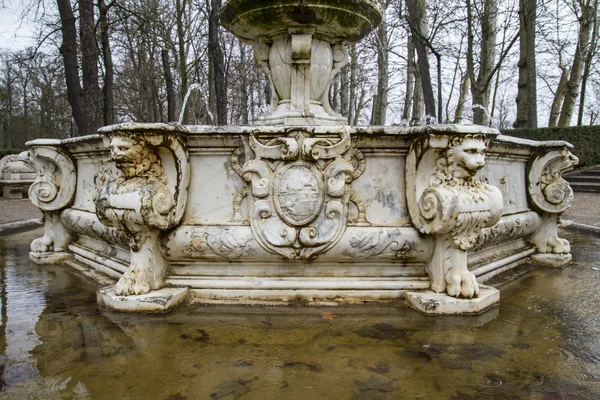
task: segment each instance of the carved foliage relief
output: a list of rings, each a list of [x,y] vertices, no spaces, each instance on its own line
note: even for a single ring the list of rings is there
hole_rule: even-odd
[[[295,130],[286,137],[275,138],[264,143],[251,135],[249,141],[249,147],[254,155],[248,156],[241,171],[242,176],[249,186],[249,215],[252,231],[259,244],[269,251],[290,260],[312,260],[336,244],[347,226],[348,206],[351,196],[350,183],[361,175],[365,165],[357,161],[348,130],[344,129],[337,138],[311,138],[309,132]]]

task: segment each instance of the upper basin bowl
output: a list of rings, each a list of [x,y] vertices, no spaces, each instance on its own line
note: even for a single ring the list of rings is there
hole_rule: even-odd
[[[241,39],[247,41],[254,42],[260,37],[270,37],[293,27],[313,27],[317,33],[351,43],[357,42],[380,24],[382,19],[382,12],[381,8],[376,0],[229,0],[222,6],[220,19],[223,26]]]

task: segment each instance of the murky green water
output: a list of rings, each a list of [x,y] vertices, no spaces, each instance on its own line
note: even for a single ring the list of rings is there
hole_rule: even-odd
[[[425,317],[407,308],[382,307],[328,308],[290,307],[271,308],[221,307],[184,308],[166,316],[137,316],[99,312],[95,302],[95,284],[75,275],[65,266],[38,266],[27,261],[28,242],[41,235],[39,231],[0,239],[2,321],[0,338],[0,398],[67,399],[405,399],[600,399],[600,270],[600,240],[579,235],[569,237],[574,246],[575,264],[564,270],[537,269],[503,286],[501,307],[481,317]]]

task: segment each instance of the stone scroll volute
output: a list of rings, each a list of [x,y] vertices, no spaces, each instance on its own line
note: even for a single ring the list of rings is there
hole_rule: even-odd
[[[97,216],[104,225],[116,227],[130,236],[131,261],[129,267],[115,286],[115,294],[119,296],[138,295],[163,287],[169,267],[160,247],[159,239],[160,233],[177,225],[181,220],[185,209],[190,178],[190,170],[187,152],[180,137],[173,134],[157,134],[141,132],[117,132],[108,133],[105,137],[105,143],[110,149],[111,158],[120,172],[119,176],[104,176],[99,179],[104,182],[99,189],[95,202]]]
[[[32,242],[30,256],[32,261],[42,264],[59,262],[71,256],[66,250],[71,240],[71,235],[61,221],[60,212],[71,204],[74,198],[76,187],[76,167],[68,152],[58,147],[60,140],[40,139],[29,143],[31,149],[20,154],[19,158],[32,164],[36,170],[38,176],[29,189],[29,197],[33,204],[41,210],[44,216],[44,225],[45,229],[43,237],[37,239]]]
[[[539,229],[529,239],[536,247],[538,253],[531,257],[536,263],[553,267],[563,267],[571,260],[570,245],[568,241],[558,236],[558,226],[560,215],[571,206],[573,199],[573,192],[568,182],[561,175],[572,169],[578,162],[578,158],[571,153],[572,146],[565,144],[561,147],[550,150],[543,146],[535,153],[530,161],[528,171],[528,195],[532,206],[540,212],[541,222]]]
[[[482,134],[462,134],[458,133],[438,134],[429,133],[422,136],[413,141],[407,160],[406,177],[407,203],[410,216],[416,228],[422,233],[435,235],[435,249],[433,257],[426,267],[431,283],[431,289],[435,292],[446,292],[449,296],[470,298],[479,296],[479,286],[475,277],[467,266],[467,252],[476,243],[482,228],[489,227],[497,223],[501,216],[503,204],[502,195],[499,189],[476,179],[475,175],[485,165],[485,152],[491,139]]]

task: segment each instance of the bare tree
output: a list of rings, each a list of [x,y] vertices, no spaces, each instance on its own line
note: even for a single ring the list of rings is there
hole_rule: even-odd
[[[418,66],[422,92],[425,105],[425,111],[427,115],[432,116],[436,115],[435,103],[430,73],[430,69],[427,51],[426,38],[428,38],[427,4],[425,0],[406,0],[406,4],[408,13],[407,17],[414,40],[415,47],[418,57]]]
[[[384,11],[384,17],[380,25],[377,29],[377,65],[378,69],[377,82],[377,93],[374,97],[371,125],[385,125],[388,102],[389,70],[388,71],[389,54],[388,56],[389,48],[387,26],[385,12],[387,4],[384,0],[380,0],[380,3]]]
[[[518,93],[516,98],[517,108],[517,113],[516,120],[514,124],[514,128],[531,127],[537,127],[537,89],[536,80],[537,74],[535,50],[536,19],[537,7],[537,0],[520,0],[519,5],[520,29],[519,33],[520,41],[520,58],[518,64],[519,70]]]
[[[218,18],[221,5],[221,0],[210,0],[209,26],[208,29],[209,33],[208,44],[209,74],[209,83],[210,87],[209,94],[209,103],[213,113],[216,117],[216,125],[227,125],[227,91],[225,77],[225,71],[223,53],[219,37],[219,22]]]
[[[585,104],[587,83],[590,74],[592,59],[595,54],[597,49],[598,37],[598,27],[599,23],[598,18],[598,0],[594,0],[593,21],[593,25],[592,34],[590,42],[590,48],[588,51],[587,57],[585,61],[585,65],[582,78],[582,85],[580,97],[579,102],[579,107],[577,125],[580,126],[583,124],[583,117]]]
[[[566,89],[559,120],[558,126],[565,127],[570,125],[576,102],[579,95],[579,90],[583,74],[584,67],[590,50],[590,40],[594,22],[596,9],[594,6],[595,0],[577,0],[576,3],[580,12],[578,20],[580,25],[578,37],[577,46],[570,71],[570,76],[566,85]]]
[[[473,27],[474,19],[472,14],[473,6],[471,0],[467,0],[468,26],[468,35],[467,68],[471,83],[471,92],[473,104],[473,123],[483,125],[489,125],[491,121],[490,119],[489,104],[491,88],[490,83],[494,70],[496,54],[496,38],[497,16],[498,11],[497,0],[484,0],[483,5],[483,12],[480,19],[481,27],[481,43],[479,72],[476,77],[475,72],[473,34]]]

